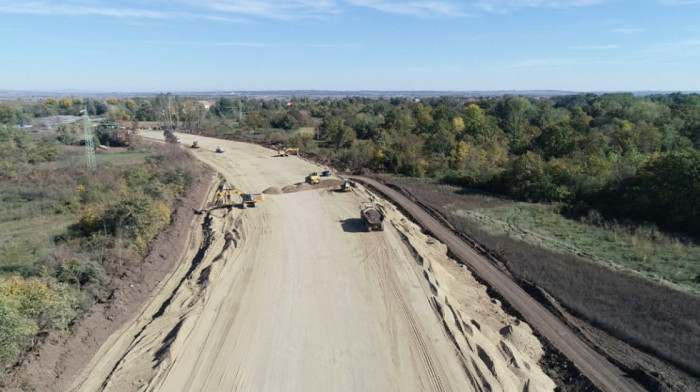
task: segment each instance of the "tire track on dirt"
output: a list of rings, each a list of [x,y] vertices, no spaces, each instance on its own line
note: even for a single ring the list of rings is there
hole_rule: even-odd
[[[365,259],[374,261],[371,263],[376,271],[385,293],[390,295],[396,305],[400,308],[402,317],[407,322],[412,339],[419,352],[421,358],[421,362],[428,376],[430,385],[432,391],[443,392],[451,392],[452,390],[447,377],[443,369],[438,366],[426,344],[424,338],[424,334],[420,329],[398,286],[396,284],[396,277],[392,270],[387,264],[386,260],[390,260],[387,250],[382,247],[366,247],[365,250]],[[381,249],[381,257],[375,257],[372,253],[372,249]]]

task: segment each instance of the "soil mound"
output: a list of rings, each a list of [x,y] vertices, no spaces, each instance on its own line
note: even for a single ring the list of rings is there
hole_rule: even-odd
[[[325,188],[338,187],[343,183],[343,181],[335,179],[325,179],[320,181],[318,186]]]
[[[285,193],[291,193],[308,190],[313,189],[313,188],[310,184],[306,183],[296,183],[298,184],[290,185],[286,186],[282,188],[282,192]]]
[[[282,194],[284,193],[283,190],[277,187],[270,187],[261,192],[264,194],[269,194],[273,195]]]

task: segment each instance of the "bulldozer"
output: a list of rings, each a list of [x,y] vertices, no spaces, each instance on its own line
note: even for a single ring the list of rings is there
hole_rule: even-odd
[[[284,149],[285,148],[278,150],[278,156],[283,157],[285,157],[291,154],[299,156],[300,149],[298,148],[288,148]]]
[[[320,181],[320,176],[319,176],[318,172],[313,172],[305,178],[305,182],[306,182],[312,185],[318,184]]]
[[[191,146],[192,149],[198,149],[199,147],[198,141],[193,141],[192,145]]]
[[[351,180],[347,179],[346,178],[340,186],[340,191],[344,192],[348,192],[352,191],[352,187],[354,187],[354,184]]]

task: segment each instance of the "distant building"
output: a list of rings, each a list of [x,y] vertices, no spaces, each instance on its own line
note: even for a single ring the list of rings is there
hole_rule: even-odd
[[[207,110],[211,109],[209,108],[213,105],[213,101],[201,100],[197,102],[202,105]]]

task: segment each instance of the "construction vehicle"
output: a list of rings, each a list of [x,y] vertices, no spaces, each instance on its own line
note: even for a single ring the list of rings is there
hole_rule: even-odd
[[[209,202],[204,210],[195,211],[199,214],[207,213],[213,210],[223,208],[232,207],[238,205],[242,208],[251,207],[255,207],[256,203],[259,202],[264,201],[264,195],[261,193],[246,193],[238,189],[226,189],[220,186],[215,193],[211,202]],[[241,202],[237,204],[232,198],[237,195],[240,196]]]
[[[191,146],[192,149],[197,149],[199,148],[198,141],[193,141],[192,145]]]
[[[361,219],[365,225],[368,231],[383,231],[384,229],[383,220],[384,222],[385,216],[384,211],[377,205],[370,203],[366,203],[360,207],[360,211]]]
[[[222,147],[221,146],[217,146],[216,151],[218,153],[223,153],[224,151]]]
[[[290,154],[299,155],[300,148],[289,148],[283,149],[285,148],[278,150],[278,156],[283,157],[283,156],[287,156]]]
[[[319,172],[313,172],[305,178],[305,180],[306,182],[313,185],[318,184],[320,181],[320,177],[318,173]]]
[[[250,194],[251,193],[241,194],[242,201],[241,206],[242,204],[242,208],[251,207],[255,207],[257,202],[261,202],[264,201],[264,194],[260,193]]]
[[[347,179],[345,179],[341,185],[340,187],[340,191],[349,192],[353,189],[352,188],[354,185],[351,180]]]

